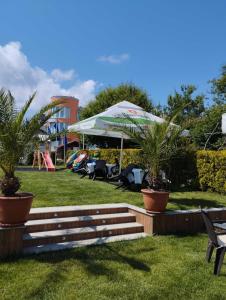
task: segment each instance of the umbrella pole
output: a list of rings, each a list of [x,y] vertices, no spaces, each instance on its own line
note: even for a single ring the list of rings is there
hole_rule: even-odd
[[[57,160],[57,137],[56,135],[55,144],[56,142],[55,147],[55,166],[56,168]]]
[[[120,174],[121,172],[122,167],[122,163],[123,149],[123,136],[121,139],[121,143],[120,156],[119,171]]]
[[[83,151],[84,149],[84,134],[82,135],[83,145]]]
[[[64,132],[64,165],[66,162],[66,135]]]

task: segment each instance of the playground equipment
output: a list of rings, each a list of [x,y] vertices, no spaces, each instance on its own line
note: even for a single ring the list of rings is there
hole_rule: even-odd
[[[68,169],[72,168],[72,166],[74,162],[75,159],[79,156],[80,152],[81,151],[76,151],[76,152],[69,156],[66,162],[66,166]]]
[[[73,172],[77,172],[84,167],[85,162],[88,160],[89,156],[86,152],[81,152],[83,153],[80,153],[78,157],[74,160],[72,167],[72,170]]]
[[[37,165],[39,169],[40,170],[41,170],[42,164],[42,157],[41,153],[39,149],[35,149],[33,156],[33,162],[32,166],[33,168]]]
[[[41,154],[43,158],[43,165],[45,165],[47,171],[55,171],[55,167],[50,156],[50,155],[49,151],[45,151],[44,153],[42,152]]]
[[[44,166],[46,169],[46,171],[55,171],[55,167],[52,161],[50,154],[49,148],[49,144],[50,143],[46,142],[44,147],[45,149],[44,151],[40,151],[43,150],[43,145],[38,144],[37,146],[36,144],[36,148],[34,152],[33,161],[32,167],[34,168],[37,165],[40,171]]]

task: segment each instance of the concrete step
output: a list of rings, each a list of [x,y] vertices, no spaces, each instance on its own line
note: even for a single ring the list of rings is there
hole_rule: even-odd
[[[124,204],[116,203],[118,204],[107,204],[93,205],[71,206],[46,207],[39,208],[35,208],[31,209],[29,216],[29,220],[47,219],[54,218],[74,217],[75,216],[96,215],[104,214],[123,213],[129,212],[128,211],[128,207]]]
[[[74,248],[87,246],[94,245],[98,245],[112,242],[123,241],[133,240],[141,238],[144,238],[148,235],[142,232],[140,233],[136,233],[120,235],[105,237],[96,238],[84,240],[66,242],[62,243],[56,243],[43,245],[28,247],[24,248],[23,252],[25,255],[30,254],[37,254],[41,253],[48,252],[63,250]]]
[[[112,224],[122,223],[135,222],[137,217],[129,213],[116,213],[114,214],[108,214],[80,216],[74,217],[59,218],[45,219],[35,220],[31,220],[26,223],[26,233],[34,232],[47,231],[61,229],[96,226]]]
[[[109,237],[110,236],[129,234],[135,233],[139,233],[144,231],[144,227],[140,224],[135,222],[130,222],[132,223],[127,223],[95,226],[76,228],[67,229],[61,230],[55,230],[39,232],[30,233],[24,234],[23,239],[23,246],[28,247],[40,245],[60,243],[65,242],[83,240],[88,239]]]

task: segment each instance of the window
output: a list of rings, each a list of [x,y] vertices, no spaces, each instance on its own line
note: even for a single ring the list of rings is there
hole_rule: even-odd
[[[58,131],[61,131],[66,130],[68,125],[65,123],[60,122],[59,124],[58,122]]]
[[[68,107],[62,107],[62,109],[53,115],[53,118],[70,118],[70,108]],[[53,108],[53,112],[57,110],[59,108],[55,107]]]
[[[70,108],[68,107],[64,107],[62,111],[63,111],[63,118],[70,118]]]
[[[49,134],[54,134],[58,132],[60,132],[67,129],[68,128],[68,124],[63,122],[53,122],[49,124],[48,130]]]

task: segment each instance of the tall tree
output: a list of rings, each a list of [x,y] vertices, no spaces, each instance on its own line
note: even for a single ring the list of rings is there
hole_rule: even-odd
[[[211,87],[211,93],[213,102],[211,106],[207,108],[205,112],[202,117],[196,122],[191,131],[191,134],[195,143],[199,148],[212,149],[217,149],[221,148],[225,146],[225,139],[221,131],[221,123],[222,115],[226,110],[226,65],[224,65],[218,78],[216,78],[210,81]]]
[[[211,89],[211,91],[213,98],[214,103],[221,105],[226,103],[226,65],[223,65],[222,68],[219,78],[211,80],[210,83],[212,84]]]
[[[198,148],[211,149],[218,149],[223,147],[224,145],[225,140],[221,131],[221,121],[222,115],[226,110],[226,104],[223,104],[219,105],[215,104],[208,108],[205,113],[202,117],[203,118],[199,118],[193,127],[190,132],[193,140],[198,147]]]
[[[196,87],[192,85],[182,85],[181,87],[181,91],[179,92],[175,91],[174,94],[169,96],[168,99],[167,103],[167,107],[165,111],[169,117],[172,117],[175,113],[180,107],[184,107],[183,108],[174,121],[178,124],[184,124],[184,122],[190,123],[190,126],[188,123],[188,127],[192,127],[192,121],[198,117],[201,116],[205,109],[204,104],[204,95],[200,95],[194,96],[194,92],[196,91]]]
[[[81,119],[85,119],[92,116],[104,111],[109,107],[117,103],[125,100],[133,103],[137,105],[142,107],[146,111],[150,112],[153,108],[152,102],[145,91],[138,87],[133,84],[121,84],[116,87],[110,87],[103,90],[98,93],[93,101],[89,102],[86,107],[83,108],[81,112]]]

